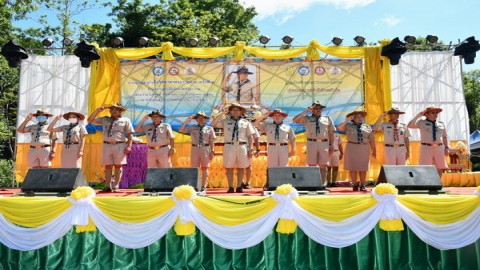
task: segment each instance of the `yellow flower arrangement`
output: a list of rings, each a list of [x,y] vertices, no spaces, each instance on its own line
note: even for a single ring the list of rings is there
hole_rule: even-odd
[[[379,195],[389,194],[396,195],[398,194],[398,190],[393,184],[387,183],[383,183],[378,185],[375,187],[375,193]]]
[[[81,186],[79,187],[78,187],[74,190],[71,193],[70,197],[76,200],[82,199],[83,198],[87,198],[96,192],[90,187],[88,186]]]
[[[480,185],[478,186],[477,187],[477,192],[480,192]]]
[[[174,197],[178,200],[184,199],[185,200],[190,200],[195,193],[195,191],[193,187],[189,185],[183,185],[176,187],[173,191],[173,193]]]
[[[277,187],[275,191],[276,194],[285,195],[287,195],[295,189],[291,184],[284,184],[282,185]]]

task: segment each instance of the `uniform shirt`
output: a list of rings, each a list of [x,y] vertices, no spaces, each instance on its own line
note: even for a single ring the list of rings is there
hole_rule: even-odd
[[[260,123],[259,127],[258,127],[260,131],[266,133],[268,143],[289,143],[290,140],[295,140],[296,136],[292,128],[288,125],[282,123],[279,127],[279,140],[275,139],[275,133],[276,125],[273,123]]]
[[[347,141],[355,143],[359,142],[358,138],[357,129],[357,125],[352,122],[348,122],[346,125],[346,131]],[[371,127],[369,125],[365,124],[361,124],[361,132],[363,140],[362,141],[363,143],[367,143],[373,140],[373,131]]]
[[[334,151],[339,151],[339,144],[342,144],[342,139],[338,133],[334,133],[334,140],[333,145]]]
[[[130,134],[134,132],[130,119],[123,117],[117,118],[119,119],[114,119],[109,116],[103,116],[105,117],[96,118],[92,123],[102,125],[103,129],[103,141],[110,142],[119,142],[117,141],[125,142],[125,138]],[[111,134],[108,133],[111,125]],[[110,124],[114,121],[112,125]]]
[[[248,142],[248,137],[251,136],[255,136],[255,130],[254,128],[248,120],[243,119],[239,119],[238,122],[238,141],[243,142]],[[230,119],[223,119],[218,122],[218,128],[223,128],[224,130],[224,142],[232,142],[232,138],[235,122],[234,120]],[[237,141],[236,137],[234,141]]]
[[[199,142],[200,126],[198,125],[193,125],[195,126],[190,126],[185,129],[186,133],[190,134],[191,138],[192,144],[199,145],[204,144],[202,145],[209,144],[210,144],[210,140],[216,138],[216,136],[214,130],[211,126],[204,126],[202,131],[203,133],[203,142]]]
[[[406,124],[402,123],[398,123],[397,125],[398,133],[398,139],[396,142],[395,139],[394,132],[395,126],[393,123],[389,122],[382,122],[375,131],[383,131],[384,135],[384,143],[387,144],[405,144],[405,139],[411,136],[410,135],[410,134]]]
[[[436,139],[437,140],[433,141],[433,123],[430,122],[425,119],[418,119],[415,124],[412,128],[417,128],[421,131],[420,132],[421,143],[443,143],[443,141],[442,137],[447,137],[446,131],[446,127],[444,123],[440,121],[436,121]]]
[[[301,123],[305,126],[306,130],[306,135],[308,139],[329,139],[329,133],[331,132],[335,132],[335,128],[331,119],[327,116],[320,116],[318,119],[320,129],[318,133],[318,135],[316,131],[316,123],[317,119],[316,117],[312,115],[313,116],[303,116],[300,120]]]
[[[52,133],[47,130],[48,126],[48,124],[41,125],[35,124],[36,125],[32,125],[25,127],[25,131],[30,133],[31,135],[31,145],[33,146],[37,146],[50,145],[53,141],[57,140],[57,136],[56,133]]]
[[[71,125],[64,125],[60,127],[63,133],[63,137],[64,143],[70,142],[71,143],[78,142],[78,144],[81,140],[82,136],[84,136],[88,133],[87,132],[84,126],[79,124],[72,128],[72,129],[70,132],[70,138],[68,142],[67,139],[67,135],[69,128],[70,130]]]
[[[142,127],[146,134],[147,140],[147,144],[150,146],[161,146],[166,145],[170,143],[170,139],[174,139],[174,134],[172,129],[170,125],[167,123],[160,123],[157,127],[152,123],[148,123],[150,124],[147,124]],[[153,136],[155,132],[155,128],[157,130],[156,133],[156,141],[152,140]]]
[[[258,103],[259,101],[259,95],[257,92],[257,88],[255,84],[249,80],[247,78],[246,82],[242,83],[241,83],[237,81],[228,86],[226,90],[229,94],[227,100],[228,102],[232,102],[237,101],[240,103],[254,103],[254,102]],[[237,100],[238,90],[240,87],[240,100]]]

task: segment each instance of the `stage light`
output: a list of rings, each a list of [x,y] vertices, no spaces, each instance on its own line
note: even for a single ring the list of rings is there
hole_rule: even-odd
[[[95,47],[91,44],[84,40],[77,44],[77,48],[74,50],[74,54],[80,59],[82,67],[86,68],[90,67],[90,65],[93,60],[97,60],[101,58],[98,52]]]
[[[426,40],[430,43],[436,43],[438,41],[438,37],[434,35],[427,35]]]
[[[266,36],[262,35],[261,37],[260,35],[259,41],[261,44],[266,45],[270,40],[270,38]]]
[[[25,49],[21,46],[16,44],[11,40],[3,46],[1,51],[0,54],[4,56],[7,60],[10,67],[19,67],[22,59],[27,59],[28,55]]]
[[[416,41],[416,37],[414,36],[408,35],[404,37],[404,41],[410,44],[414,44]]]
[[[343,40],[342,38],[338,37],[334,37],[331,42],[335,45],[338,46],[342,44]]]
[[[140,37],[138,41],[139,47],[144,47],[148,46],[149,42],[149,39],[146,37]]]
[[[71,46],[73,44],[73,40],[67,37],[63,39],[62,43],[66,46]]]
[[[404,54],[407,50],[405,44],[406,46],[406,44],[400,41],[398,37],[396,37],[388,44],[382,48],[381,55],[389,58],[391,66],[392,65],[396,65],[398,64],[402,54]]]
[[[42,42],[43,46],[47,47],[51,47],[54,42],[54,40],[50,38],[45,38]]]
[[[364,44],[365,42],[365,38],[362,36],[356,36],[354,39],[354,40],[357,44],[358,45],[360,46]]]
[[[293,39],[291,36],[287,35],[283,37],[282,40],[285,44],[290,45],[292,43]]]
[[[217,45],[219,41],[219,38],[217,37],[213,37],[209,38],[209,43],[208,41],[209,46],[213,47]]]
[[[113,40],[113,47],[116,48],[120,48],[124,47],[124,39],[121,37],[115,37]]]
[[[197,47],[199,43],[199,42],[198,38],[191,38],[188,40],[188,44],[192,47]]]
[[[471,36],[463,41],[461,44],[457,45],[454,51],[454,55],[456,56],[460,55],[464,59],[464,63],[467,64],[473,64],[476,56],[476,52],[480,49],[480,45],[478,40],[475,40],[474,36]]]

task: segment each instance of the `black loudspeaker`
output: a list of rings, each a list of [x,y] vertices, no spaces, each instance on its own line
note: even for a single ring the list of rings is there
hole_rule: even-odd
[[[189,185],[197,189],[197,184],[199,180],[199,168],[148,168],[144,188],[144,192],[171,192],[176,187],[182,185]]]
[[[437,170],[435,166],[431,165],[408,166],[390,165],[383,165],[381,169],[377,183],[390,183],[396,186],[399,191],[404,190],[425,190],[434,191],[441,190],[443,186]]]
[[[27,174],[22,185],[22,192],[54,192],[63,193],[70,192],[77,187],[82,186],[88,186],[88,183],[80,168],[33,168],[28,170]]]
[[[301,191],[315,191],[324,189],[322,181],[319,167],[315,167],[276,167],[268,168],[267,171],[268,190],[275,190],[277,186],[284,184],[290,184],[298,190]]]

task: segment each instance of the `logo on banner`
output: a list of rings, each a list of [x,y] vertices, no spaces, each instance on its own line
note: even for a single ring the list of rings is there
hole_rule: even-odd
[[[194,67],[188,66],[184,69],[185,74],[188,75],[195,75],[197,73]]]
[[[161,67],[160,67],[156,66],[158,67],[154,67],[152,71],[153,75],[158,76],[160,76],[164,74],[164,69]]]
[[[336,76],[341,75],[342,71],[342,69],[337,66],[333,66],[330,69],[331,76],[332,75]]]
[[[298,68],[298,72],[301,76],[305,76],[309,74],[310,73],[310,69],[306,66],[301,66]]]
[[[292,75],[296,72],[295,71],[294,67],[290,66],[289,66],[286,71],[287,75],[291,76]]]
[[[326,71],[324,70],[326,69],[320,66],[319,66],[315,68],[315,74],[318,75],[323,75]]]
[[[169,70],[169,74],[173,76],[174,76],[178,75],[180,71],[179,68],[175,67],[171,67]]]

